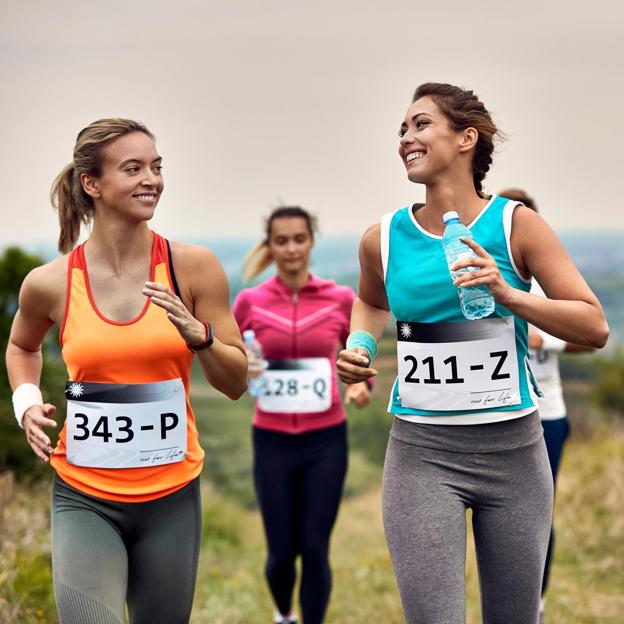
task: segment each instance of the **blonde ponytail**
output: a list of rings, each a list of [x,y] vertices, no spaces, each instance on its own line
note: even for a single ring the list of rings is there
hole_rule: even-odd
[[[248,251],[243,260],[243,278],[244,282],[248,282],[252,280],[269,267],[273,260],[272,256],[269,250],[268,243],[265,239],[257,243],[252,249]]]
[[[80,182],[77,178],[74,163],[70,163],[61,172],[53,182],[50,195],[53,206],[58,211],[60,231],[58,242],[58,248],[63,254],[71,251],[79,237],[82,223],[87,224],[93,216],[93,205],[91,199],[84,191]]]

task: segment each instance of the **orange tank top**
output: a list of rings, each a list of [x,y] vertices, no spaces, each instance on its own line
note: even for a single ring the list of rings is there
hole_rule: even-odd
[[[185,389],[187,420],[187,451],[184,461],[164,465],[134,468],[91,468],[68,463],[66,453],[66,424],[61,432],[50,462],[61,478],[76,489],[100,498],[123,502],[144,502],[165,496],[183,487],[201,473],[204,453],[200,446],[194,415],[189,401],[189,386],[192,356],[180,334],[166,316],[166,312],[148,299],[143,309],[134,320],[119,322],[108,319],[97,309],[90,287],[83,245],[74,249],[69,258],[66,308],[60,335],[63,356],[70,380],[77,382],[90,382],[116,384],[142,384],[181,378]],[[150,280],[174,288],[166,240],[154,232]]]

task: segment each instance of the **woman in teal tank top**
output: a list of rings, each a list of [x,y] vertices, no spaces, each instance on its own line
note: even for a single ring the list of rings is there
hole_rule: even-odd
[[[602,348],[609,330],[601,306],[549,226],[536,213],[521,204],[485,194],[481,185],[492,161],[494,141],[499,133],[486,108],[472,92],[448,84],[428,83],[418,87],[400,129],[399,153],[410,181],[426,185],[426,204],[407,206],[387,215],[364,233],[360,249],[361,277],[346,349],[339,354],[338,373],[345,383],[357,383],[377,374],[371,362],[391,311],[397,320],[397,376],[388,409],[395,416],[387,449],[382,494],[385,531],[408,624],[463,624],[465,618],[466,509],[471,508],[480,580],[483,620],[488,624],[537,624],[539,616],[540,590],[552,511],[552,481],[536,405],[536,392],[527,357],[527,322],[560,339]],[[443,214],[454,210],[471,231],[475,241],[463,239],[476,256],[457,261],[452,270],[473,267],[453,282],[442,250]],[[456,287],[468,288],[486,284],[497,304],[491,316],[476,321],[463,318]],[[529,294],[531,278],[536,278],[549,298]]]

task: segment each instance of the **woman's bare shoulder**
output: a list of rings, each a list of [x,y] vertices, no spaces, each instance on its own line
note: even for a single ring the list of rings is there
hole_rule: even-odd
[[[23,281],[20,291],[20,309],[24,312],[30,312],[36,315],[44,314],[55,320],[64,308],[67,286],[67,276],[69,255],[66,254],[31,270]]]
[[[58,293],[65,293],[67,281],[67,275],[69,255],[67,254],[35,268],[28,273],[22,285],[22,290],[30,291],[39,296],[53,296]]]

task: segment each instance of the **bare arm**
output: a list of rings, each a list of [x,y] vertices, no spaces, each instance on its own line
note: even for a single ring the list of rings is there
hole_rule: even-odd
[[[167,310],[169,318],[186,342],[193,345],[201,344],[206,340],[204,322],[213,326],[214,342],[210,347],[196,352],[206,378],[210,384],[230,398],[238,399],[247,387],[247,362],[239,330],[230,309],[228,284],[224,271],[214,254],[197,246],[173,243],[172,250],[174,265],[182,290],[183,301],[168,288],[149,282],[143,292],[156,304]]]
[[[375,380],[373,376],[365,381],[346,385],[344,400],[345,405],[352,404],[359,408],[366,407],[370,402]],[[344,323],[341,332],[341,348],[344,349],[350,330],[350,319],[355,299],[355,295],[350,288],[344,302]]]
[[[351,320],[351,331],[364,330],[370,332],[378,342],[386,326],[389,313],[389,307],[386,295],[380,251],[380,226],[378,224],[368,229],[362,239],[359,253],[361,270],[358,295],[353,305]],[[366,350],[359,348],[353,350],[345,349],[340,352],[337,364],[338,375],[344,383],[357,383],[377,374],[375,369],[370,368]]]
[[[564,352],[568,353],[591,352],[596,348],[585,345],[581,345],[573,343],[567,342],[564,348]]]
[[[591,352],[595,349],[590,346],[577,344],[568,342],[555,338],[554,339],[557,343],[554,348],[549,344],[553,341],[553,337],[540,330],[534,328],[530,325],[528,335],[528,340],[529,348],[536,350],[556,351],[569,353],[586,352]]]
[[[466,260],[456,263],[455,268],[473,265],[481,270],[463,275],[454,283],[468,287],[483,284],[488,285],[495,300],[500,304],[545,332],[567,342],[599,348],[606,344],[609,330],[601,305],[573,263],[562,244],[549,226],[538,214],[522,205],[514,210],[511,244],[513,257],[519,271],[527,276],[533,275],[541,286],[548,299],[513,288],[505,281],[492,257],[474,241],[464,240],[480,258],[474,261]]]
[[[19,301],[19,308],[13,322],[6,352],[6,362],[9,381],[13,391],[22,384],[29,383],[39,386],[42,367],[42,344],[45,336],[56,320],[64,302],[64,279],[57,279],[63,275],[66,265],[62,258],[49,264],[33,270],[25,279],[20,290]],[[27,440],[35,454],[46,463],[49,459],[48,455],[52,452],[51,441],[44,431],[44,427],[56,427],[57,423],[50,418],[56,411],[56,407],[48,402],[41,405],[34,405],[24,412],[22,423]]]

